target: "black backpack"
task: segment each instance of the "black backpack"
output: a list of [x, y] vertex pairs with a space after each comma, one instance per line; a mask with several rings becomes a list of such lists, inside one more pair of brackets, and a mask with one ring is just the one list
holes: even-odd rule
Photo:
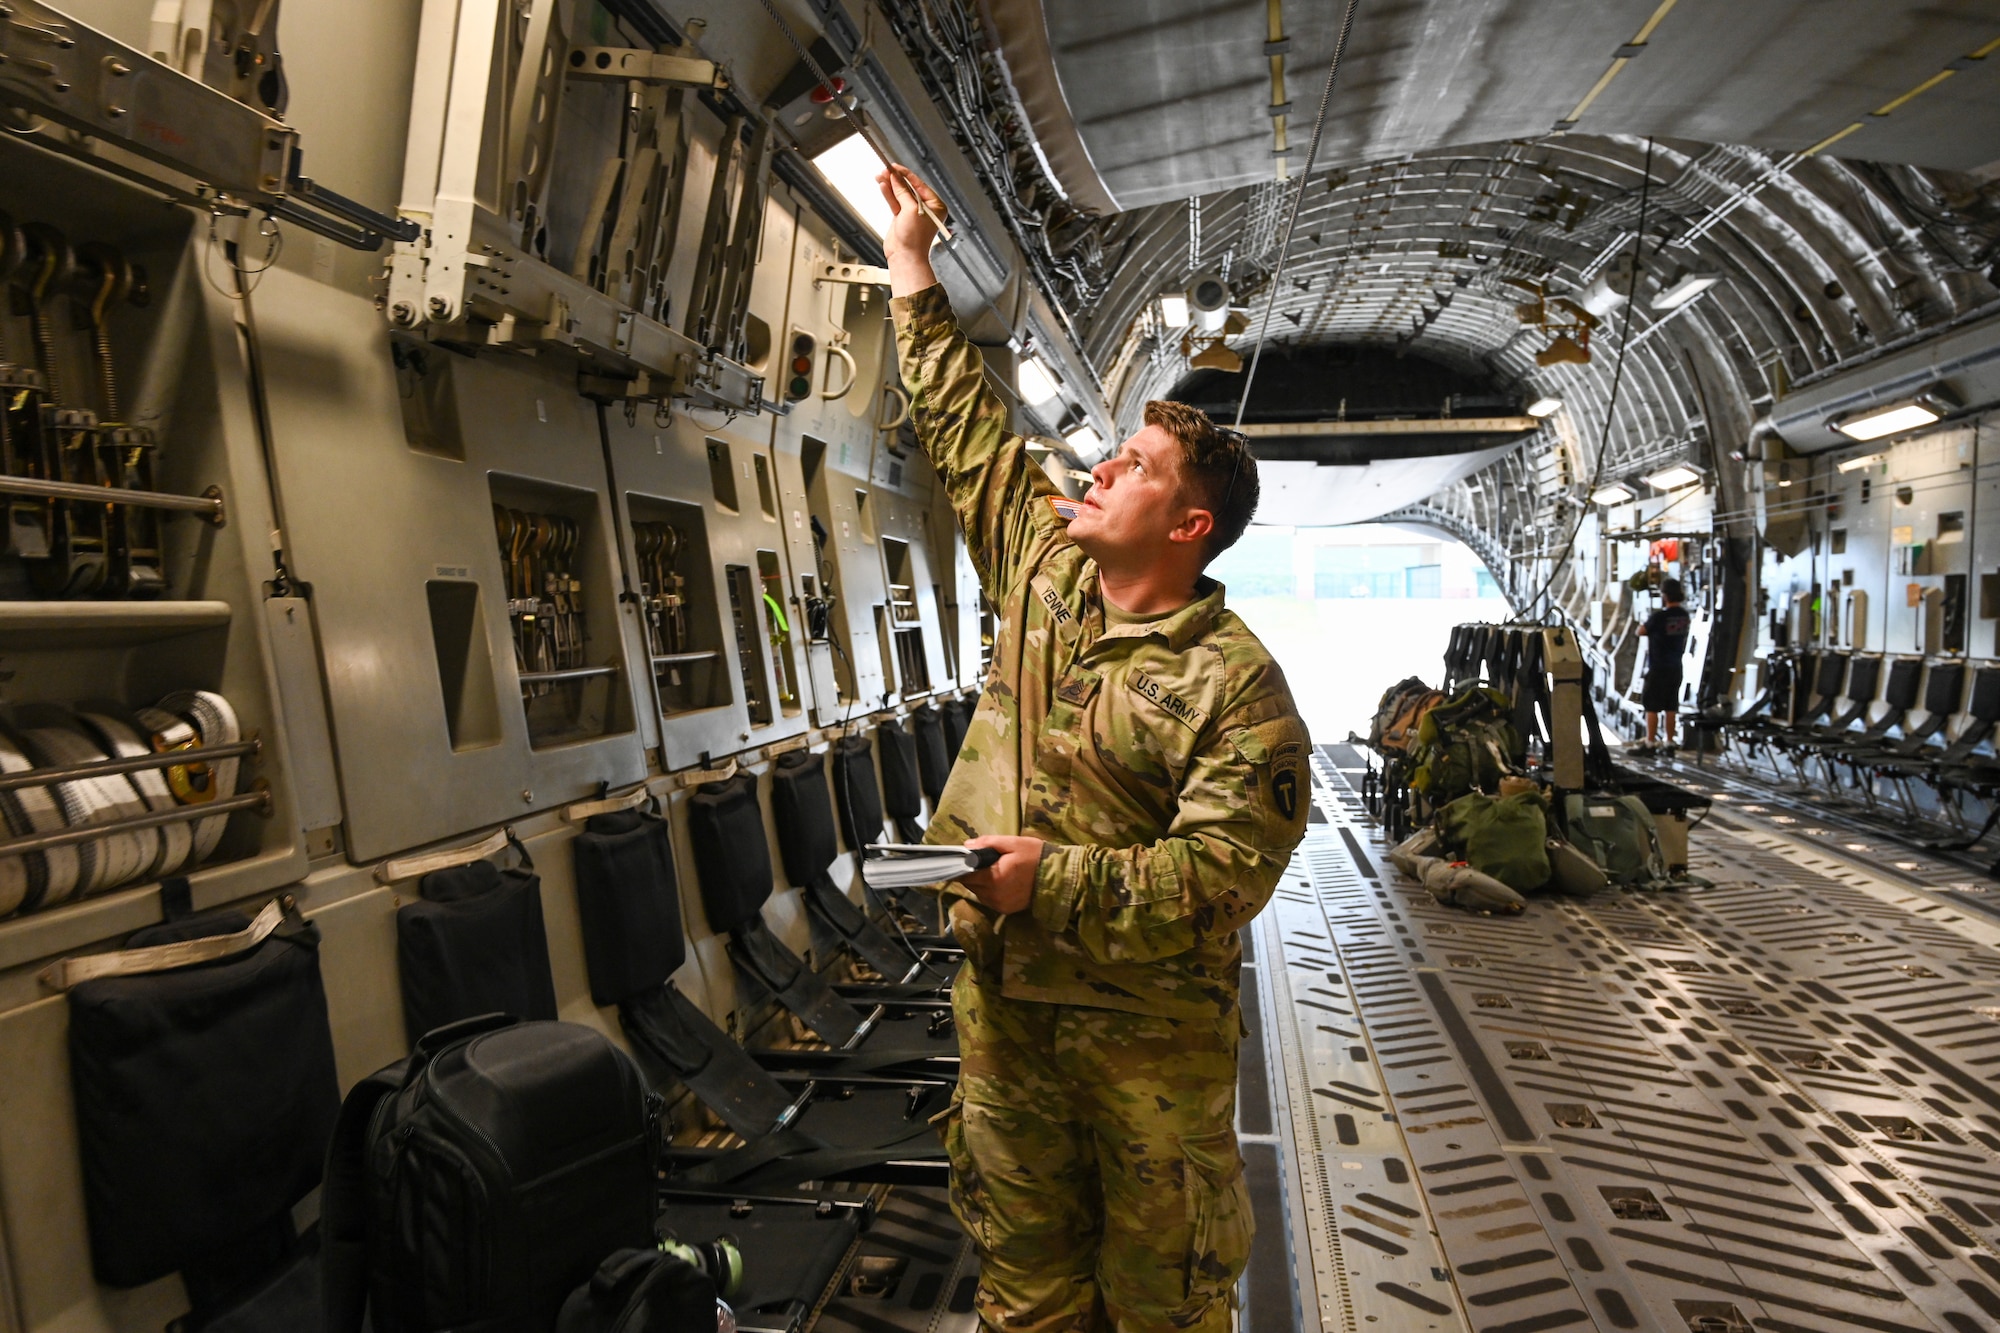
[[561, 1022], [521, 1022], [490, 1014], [438, 1029], [421, 1038], [412, 1056], [361, 1081], [343, 1102], [328, 1158], [322, 1200], [322, 1277], [327, 1333], [359, 1333], [365, 1310], [374, 1333], [423, 1333], [448, 1328], [467, 1333], [548, 1333], [566, 1297], [617, 1249], [653, 1247], [659, 1105], [628, 1058], [594, 1029]]
[[606, 1258], [587, 1282], [575, 1290], [562, 1305], [554, 1333], [694, 1333], [717, 1326], [717, 1291], [708, 1274], [679, 1256], [652, 1249], [622, 1249]]

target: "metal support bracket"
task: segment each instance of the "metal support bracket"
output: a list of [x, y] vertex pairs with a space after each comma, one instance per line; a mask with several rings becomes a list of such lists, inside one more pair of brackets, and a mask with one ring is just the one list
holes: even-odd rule
[[890, 275], [887, 268], [856, 263], [838, 263], [831, 262], [821, 265], [812, 282], [816, 288], [827, 282], [843, 284], [890, 286]]
[[1544, 663], [1552, 680], [1551, 707], [1552, 781], [1559, 790], [1581, 791], [1585, 784], [1586, 769], [1582, 730], [1584, 662], [1573, 634], [1566, 627], [1556, 626], [1544, 630]]
[[580, 46], [571, 50], [568, 59], [568, 74], [573, 78], [619, 82], [636, 81], [724, 91], [729, 85], [726, 73], [713, 61], [640, 49], [591, 46]]
[[[739, 253], [754, 255], [763, 187], [754, 175], [745, 185], [735, 234], [714, 229], [709, 327], [680, 329], [669, 324], [662, 292], [663, 243], [675, 233], [685, 149], [678, 102], [687, 88], [726, 88], [728, 79], [712, 60], [619, 47], [567, 46], [551, 0], [532, 0], [533, 21], [518, 31], [505, 0], [444, 0], [426, 7], [401, 211], [407, 217], [389, 262], [384, 308], [391, 325], [443, 341], [524, 352], [559, 349], [576, 357], [580, 387], [599, 402], [686, 401], [736, 412], [758, 412], [764, 380], [740, 362], [740, 301], [747, 298], [747, 268], [730, 262]], [[541, 253], [529, 218], [537, 210], [543, 120], [557, 116], [546, 70], [571, 77], [638, 85], [618, 156], [599, 180], [588, 242], [571, 272], [556, 267]], [[526, 183], [504, 217], [482, 196], [479, 173], [496, 135], [514, 180]], [[522, 114], [496, 122], [499, 106]]]
[[0, 100], [127, 150], [228, 193], [249, 196], [283, 193], [296, 131], [261, 112], [184, 75], [37, 0], [0, 0]]
[[[0, 0], [0, 103], [27, 113], [31, 141], [47, 150], [106, 169], [186, 203], [234, 214], [257, 208], [357, 250], [379, 250], [385, 237], [412, 240], [414, 224], [391, 218], [298, 175], [299, 132], [262, 111], [115, 40], [39, 0]], [[31, 133], [44, 120], [75, 132], [75, 137]]]

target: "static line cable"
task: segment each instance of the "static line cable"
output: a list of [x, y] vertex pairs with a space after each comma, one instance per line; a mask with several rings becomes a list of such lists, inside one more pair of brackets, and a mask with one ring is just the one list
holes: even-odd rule
[[[831, 97], [830, 105], [837, 108], [888, 172], [899, 172], [887, 147], [859, 111], [857, 99], [838, 90], [833, 79], [805, 46], [771, 0], [759, 0], [763, 8], [810, 72]], [[905, 183], [918, 209], [936, 226], [941, 241], [968, 284], [1008, 334], [1010, 340], [1018, 345], [1023, 341], [1013, 322], [1000, 310], [956, 250], [956, 236], [944, 218], [927, 205], [906, 178]], [[1078, 358], [1102, 391], [1102, 385], [1066, 312], [1058, 306], [1056, 311], [1077, 350]]]
[[1263, 346], [1267, 338], [1295, 228], [1322, 138], [1325, 119], [1345, 46], [1348, 40], [1358, 0], [1347, 0], [1342, 22], [1332, 54], [1306, 158], [1287, 220], [1277, 263], [1270, 279], [1270, 290], [1265, 312], [1246, 374], [1242, 394], [1233, 424], [1238, 430], [1242, 426]]
[[1561, 556], [1553, 563], [1542, 584], [1510, 623], [1520, 623], [1523, 617], [1535, 618], [1535, 608], [1550, 590], [1558, 574], [1572, 553], [1582, 525], [1593, 509], [1587, 499], [1600, 485], [1630, 342], [1629, 335], [1632, 313], [1645, 255], [1645, 226], [1648, 216], [1651, 168], [1654, 152], [1654, 139], [1649, 136], [1643, 166], [1639, 211], [1633, 235], [1633, 266], [1620, 326], [1619, 345], [1611, 388], [1605, 406], [1601, 433], [1590, 482], [1584, 492], [1585, 499], [1563, 545]]

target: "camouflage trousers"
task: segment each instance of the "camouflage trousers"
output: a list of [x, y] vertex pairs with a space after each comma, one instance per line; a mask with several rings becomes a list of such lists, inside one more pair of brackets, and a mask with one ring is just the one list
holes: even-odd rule
[[1236, 1280], [1246, 1264], [1253, 1225], [1233, 1123], [1237, 1081], [1238, 1019], [1205, 1023], [1006, 998], [967, 967], [953, 985], [963, 1074], [954, 1104], [937, 1118], [952, 1170], [952, 1208], [975, 1241], [983, 1268], [976, 1301], [984, 1329], [1015, 1333], [1229, 1332]]

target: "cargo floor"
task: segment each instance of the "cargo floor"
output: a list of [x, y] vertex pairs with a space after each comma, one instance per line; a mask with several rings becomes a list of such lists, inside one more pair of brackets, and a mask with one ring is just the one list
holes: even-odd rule
[[897, 1187], [884, 1202], [872, 1226], [861, 1238], [811, 1327], [829, 1333], [974, 1333], [978, 1320], [972, 1312], [978, 1265], [967, 1237], [950, 1212], [944, 1190]]
[[[1830, 839], [1744, 811], [1741, 798], [1695, 834], [1693, 870], [1714, 886], [1660, 894], [1609, 893], [1584, 902], [1535, 899], [1523, 917], [1491, 918], [1444, 908], [1394, 871], [1356, 793], [1361, 760], [1345, 746], [1315, 756], [1321, 813], [1256, 934], [1263, 1038], [1271, 1048], [1275, 1140], [1283, 1146], [1288, 1252], [1304, 1326], [1523, 1333], [1568, 1327], [1684, 1333], [1946, 1330], [1967, 1333], [2000, 1323], [2000, 924], [1966, 908], [1963, 868], [1928, 887], [1922, 858], [1890, 877]], [[1283, 1327], [1268, 1306], [1256, 1329]]]

